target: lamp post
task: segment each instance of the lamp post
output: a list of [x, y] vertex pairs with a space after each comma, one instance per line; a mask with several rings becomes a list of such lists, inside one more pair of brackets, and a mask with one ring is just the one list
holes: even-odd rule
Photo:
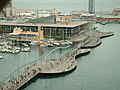
[[42, 25], [38, 26], [38, 41], [40, 44], [40, 36], [41, 26]]
[[43, 28], [40, 24], [40, 26], [38, 26], [38, 37], [39, 41], [38, 42], [40, 43], [42, 33], [41, 35], [41, 30], [42, 32]]
[[85, 85], [85, 83], [84, 82], [81, 82], [77, 84], [81, 86], [81, 90], [83, 90], [83, 85]]
[[66, 39], [67, 41], [67, 30], [68, 30], [66, 26], [66, 33], [65, 31]]

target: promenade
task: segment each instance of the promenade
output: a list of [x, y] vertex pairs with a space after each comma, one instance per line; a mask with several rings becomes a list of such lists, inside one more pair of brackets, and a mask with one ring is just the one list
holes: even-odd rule
[[84, 44], [80, 47], [83, 48], [92, 48], [97, 46], [101, 44], [102, 42], [102, 40], [101, 39], [105, 37], [108, 37], [114, 35], [114, 33], [112, 32], [103, 32], [96, 30], [87, 29], [82, 31], [79, 33], [80, 34], [71, 38], [71, 41], [81, 43], [82, 43]]
[[[60, 57], [61, 58], [55, 59], [44, 60], [42, 60], [46, 62], [40, 62], [39, 60], [25, 65], [19, 68], [15, 71], [10, 74], [3, 83], [3, 85], [1, 85], [0, 90], [17, 90], [25, 84], [34, 77], [39, 74], [60, 74], [69, 72], [73, 70], [77, 67], [77, 63], [75, 59], [76, 56], [84, 53], [90, 52], [90, 49], [80, 49], [80, 45], [81, 46], [80, 44], [76, 49], [70, 50], [69, 50]], [[45, 59], [47, 58], [42, 58]]]
[[[56, 59], [49, 58], [45, 58], [48, 57], [51, 52], [52, 54], [52, 51], [45, 56], [43, 56], [42, 61], [40, 60], [39, 59], [33, 62], [31, 62], [20, 67], [13, 72], [8, 76], [7, 77], [4, 81], [0, 83], [0, 90], [17, 90], [19, 89], [24, 85], [30, 80], [36, 76], [36, 75], [41, 74], [63, 74], [69, 72], [73, 70], [77, 67], [77, 63], [75, 59], [76, 56], [90, 52], [90, 49], [82, 49], [80, 48], [86, 46], [86, 48], [95, 46], [99, 44], [99, 41], [101, 41], [100, 37], [106, 36], [110, 36], [114, 33], [106, 33], [98, 32], [100, 33], [99, 35], [97, 31], [98, 37], [95, 36], [95, 32], [93, 35], [93, 32], [91, 37], [89, 33], [89, 35], [85, 35], [85, 32], [83, 32], [77, 37], [78, 42], [79, 42], [76, 48], [69, 50], [64, 53], [63, 53], [61, 57]], [[62, 48], [66, 48], [64, 47], [59, 47], [59, 49]]]

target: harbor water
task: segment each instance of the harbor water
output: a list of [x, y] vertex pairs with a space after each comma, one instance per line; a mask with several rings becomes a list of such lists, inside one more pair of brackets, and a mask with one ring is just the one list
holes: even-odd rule
[[[120, 90], [120, 73], [119, 69], [120, 65], [120, 59], [119, 61], [120, 55], [120, 28], [119, 30], [120, 26], [119, 24], [114, 24], [98, 25], [100, 24], [96, 25], [101, 31], [110, 31], [114, 32], [114, 36], [109, 37], [102, 39], [102, 44], [99, 46], [95, 48], [91, 49], [91, 53], [84, 56], [81, 56], [76, 59], [77, 61], [77, 66], [76, 70], [68, 74], [62, 75], [54, 75], [40, 76], [38, 77], [29, 84], [26, 84], [26, 87], [22, 90], [80, 90], [82, 85], [82, 89], [83, 90]], [[44, 54], [48, 52], [54, 48], [42, 48], [33, 46], [31, 52], [27, 52], [16, 54], [14, 54], [0, 53], [0, 55], [3, 55], [3, 59], [0, 59], [0, 81], [4, 79], [4, 78], [18, 67], [26, 63], [33, 61], [37, 59], [44, 53]], [[63, 52], [58, 51], [56, 55], [58, 55], [62, 53]], [[81, 85], [79, 84], [82, 82], [85, 84]]]

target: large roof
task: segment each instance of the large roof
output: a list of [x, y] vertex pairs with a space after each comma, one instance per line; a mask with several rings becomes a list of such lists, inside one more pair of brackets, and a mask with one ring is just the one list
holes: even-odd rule
[[46, 27], [73, 27], [71, 28], [75, 27], [89, 23], [88, 21], [78, 21], [80, 22], [75, 22], [63, 23], [51, 24], [41, 24], [41, 26]]
[[22, 26], [37, 26], [50, 27], [75, 27], [83, 25], [89, 23], [89, 21], [75, 21], [73, 22], [60, 23], [54, 24], [42, 24], [36, 23], [38, 24], [30, 23], [0, 23], [0, 25], [9, 25]]

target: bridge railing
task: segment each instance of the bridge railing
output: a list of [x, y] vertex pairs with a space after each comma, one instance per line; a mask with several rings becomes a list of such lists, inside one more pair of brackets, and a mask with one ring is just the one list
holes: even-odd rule
[[[52, 61], [52, 59], [56, 59], [62, 57], [60, 56], [64, 55], [64, 53], [72, 49], [70, 46], [66, 46], [68, 47], [58, 47], [54, 49], [47, 54], [46, 55], [44, 54], [40, 57], [34, 61], [27, 63], [19, 67], [8, 75], [4, 80], [5, 81], [0, 82], [0, 86], [3, 87], [7, 84], [9, 83], [7, 82], [15, 81], [16, 79], [19, 80], [20, 76], [25, 74], [25, 72], [29, 69], [33, 70], [31, 69], [33, 68], [29, 68], [34, 66], [37, 67], [37, 65], [41, 64], [42, 66], [42, 64], [46, 64]], [[59, 57], [55, 57], [54, 53], [55, 54], [56, 53], [56, 49], [57, 50], [61, 51], [61, 53]], [[50, 56], [53, 55], [53, 57]]]

